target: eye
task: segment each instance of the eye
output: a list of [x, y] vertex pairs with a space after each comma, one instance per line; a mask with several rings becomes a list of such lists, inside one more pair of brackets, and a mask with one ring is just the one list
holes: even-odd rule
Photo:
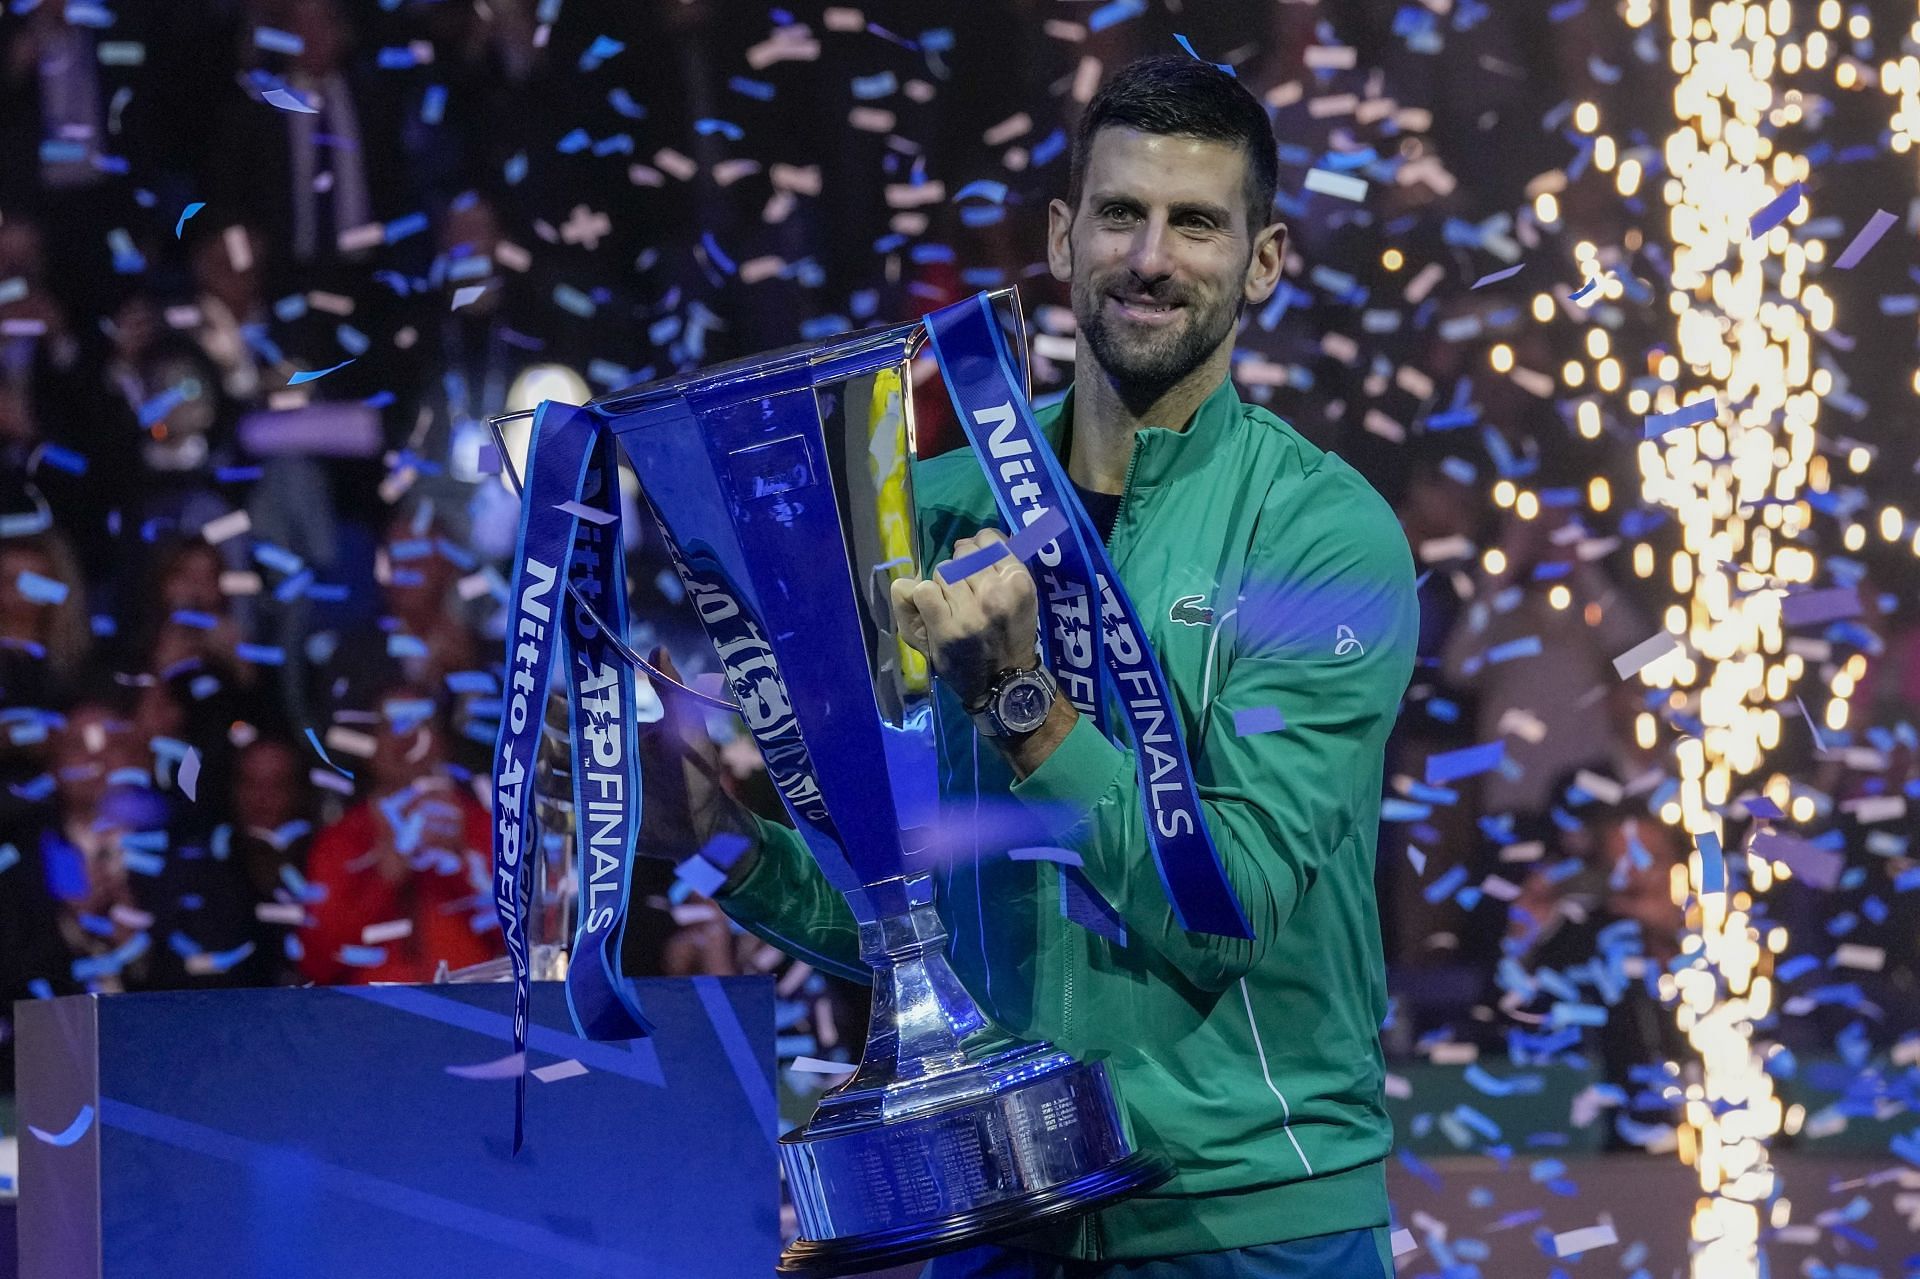
[[1102, 217], [1110, 221], [1120, 222], [1130, 220], [1133, 216], [1132, 210], [1127, 207], [1116, 203], [1105, 206], [1102, 211]]

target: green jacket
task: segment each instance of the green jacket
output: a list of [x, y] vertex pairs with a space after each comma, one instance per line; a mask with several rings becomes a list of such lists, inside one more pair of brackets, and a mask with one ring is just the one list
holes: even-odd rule
[[[1263, 409], [1241, 403], [1229, 378], [1202, 404], [1185, 432], [1154, 428], [1139, 432], [1109, 551], [1172, 686], [1214, 842], [1257, 936], [1250, 942], [1184, 932], [1173, 919], [1147, 839], [1133, 752], [1108, 740], [1084, 717], [1039, 769], [1020, 783], [943, 689], [937, 713], [942, 800], [957, 817], [998, 812], [1015, 820], [979, 823], [1006, 836], [935, 873], [956, 973], [998, 1028], [1109, 1065], [1140, 1145], [1172, 1157], [1178, 1174], [1161, 1188], [1020, 1242], [1065, 1256], [1125, 1259], [1244, 1247], [1388, 1223], [1383, 1161], [1392, 1144], [1377, 1031], [1387, 1007], [1373, 877], [1385, 744], [1414, 665], [1418, 611], [1410, 550], [1390, 507], [1356, 471]], [[855, 921], [790, 829], [764, 822], [761, 860], [719, 904], [747, 929], [830, 971], [864, 982]], [[918, 465], [913, 476], [929, 566], [950, 555], [953, 542], [998, 519], [980, 464], [964, 450]], [[1003, 855], [1035, 840], [1079, 852], [1088, 878], [1123, 919], [1128, 943], [1120, 947], [1064, 918], [1054, 865]], [[1057, 453], [1066, 458], [1071, 397], [1036, 416]], [[1235, 712], [1277, 708], [1284, 728], [1239, 736]]]

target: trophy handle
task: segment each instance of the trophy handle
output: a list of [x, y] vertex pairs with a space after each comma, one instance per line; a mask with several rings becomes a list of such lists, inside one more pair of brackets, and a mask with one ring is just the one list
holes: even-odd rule
[[[737, 715], [741, 712], [736, 703], [701, 692], [666, 674], [628, 645], [623, 634], [608, 624], [570, 580], [566, 585], [568, 596], [602, 634], [618, 655], [653, 681], [667, 685], [702, 705]], [[533, 417], [538, 410], [522, 410], [488, 418], [488, 424], [501, 464], [501, 470], [515, 495], [524, 499], [523, 484], [513, 465], [504, 437], [504, 424]]]

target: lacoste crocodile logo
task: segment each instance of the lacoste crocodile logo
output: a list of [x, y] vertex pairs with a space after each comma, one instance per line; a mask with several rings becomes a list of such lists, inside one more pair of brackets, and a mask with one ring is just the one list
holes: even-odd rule
[[1181, 597], [1173, 602], [1169, 610], [1169, 620], [1193, 626], [1202, 626], [1211, 625], [1215, 618], [1214, 608], [1205, 604], [1205, 595], [1194, 594]]

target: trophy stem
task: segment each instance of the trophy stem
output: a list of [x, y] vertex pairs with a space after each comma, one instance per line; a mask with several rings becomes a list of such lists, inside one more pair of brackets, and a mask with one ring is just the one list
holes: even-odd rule
[[821, 1133], [878, 1121], [894, 1121], [981, 1095], [987, 1085], [965, 1071], [969, 1059], [963, 1042], [990, 1024], [951, 968], [946, 952], [947, 933], [932, 903], [932, 877], [923, 873], [866, 889], [868, 905], [893, 911], [861, 926], [862, 957], [872, 970], [871, 1028], [860, 1065], [852, 1077], [824, 1094], [811, 1126]]

